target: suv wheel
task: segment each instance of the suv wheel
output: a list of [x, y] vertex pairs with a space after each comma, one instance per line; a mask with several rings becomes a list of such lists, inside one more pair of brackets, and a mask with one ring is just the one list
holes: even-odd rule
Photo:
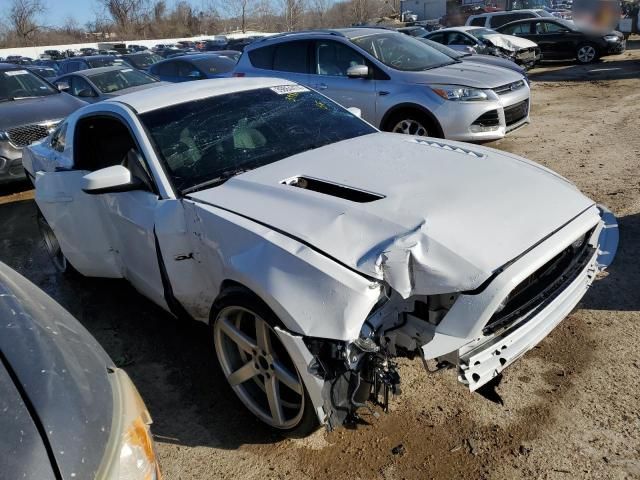
[[405, 110], [393, 114], [386, 123], [384, 130], [391, 132], [419, 136], [441, 137], [440, 136], [434, 122], [425, 115], [419, 112], [409, 110]]

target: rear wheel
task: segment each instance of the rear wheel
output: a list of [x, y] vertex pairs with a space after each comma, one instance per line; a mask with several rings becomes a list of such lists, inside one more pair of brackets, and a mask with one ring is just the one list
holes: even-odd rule
[[595, 61], [598, 57], [597, 50], [594, 45], [589, 43], [579, 45], [576, 52], [576, 57], [578, 61], [583, 64], [587, 64]]
[[385, 124], [384, 130], [391, 132], [419, 136], [440, 137], [439, 131], [434, 122], [426, 115], [420, 112], [413, 110], [403, 110], [396, 113], [392, 114]]
[[305, 436], [317, 428], [318, 420], [300, 375], [292, 359], [273, 328], [278, 322], [276, 317], [261, 301], [251, 294], [238, 292], [226, 295], [216, 302], [217, 314], [213, 322], [213, 334], [217, 357], [224, 374], [235, 393], [249, 411], [270, 427], [287, 433], [292, 436]]

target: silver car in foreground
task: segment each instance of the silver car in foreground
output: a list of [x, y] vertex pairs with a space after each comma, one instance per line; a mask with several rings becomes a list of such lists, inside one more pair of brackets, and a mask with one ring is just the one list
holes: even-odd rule
[[523, 75], [498, 67], [460, 62], [423, 43], [418, 39], [387, 29], [365, 28], [348, 28], [331, 30], [288, 33], [256, 41], [246, 48], [235, 69], [235, 76], [268, 76], [288, 79], [317, 90], [345, 107], [359, 107], [365, 120], [385, 131], [468, 141], [483, 141], [503, 138], [506, 133], [529, 122], [530, 89]]

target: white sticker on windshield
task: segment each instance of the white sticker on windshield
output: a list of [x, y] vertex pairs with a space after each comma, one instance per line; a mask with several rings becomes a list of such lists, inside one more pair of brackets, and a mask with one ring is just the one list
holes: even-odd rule
[[5, 71], [5, 75], [8, 76], [27, 75], [28, 75], [28, 72], [25, 70], [13, 70], [9, 71]]
[[293, 93], [308, 92], [309, 90], [305, 87], [298, 85], [282, 85], [280, 86], [272, 87], [269, 89], [280, 95], [285, 95]]

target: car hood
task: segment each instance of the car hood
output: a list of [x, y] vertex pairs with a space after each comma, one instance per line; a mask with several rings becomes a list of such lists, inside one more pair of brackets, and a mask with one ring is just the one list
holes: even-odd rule
[[111, 430], [113, 411], [112, 389], [106, 368], [115, 368], [106, 353], [84, 327], [59, 305], [33, 284], [0, 262], [0, 352], [32, 405], [42, 425], [63, 478], [94, 478], [102, 460]]
[[37, 123], [53, 120], [59, 120], [64, 118], [74, 111], [83, 106], [87, 105], [87, 103], [72, 96], [65, 93], [58, 93], [37, 98], [31, 98], [0, 103], [0, 130], [4, 130], [10, 128], [28, 124]]
[[[305, 152], [234, 177], [222, 185], [189, 195], [192, 199], [231, 211], [271, 227], [295, 238], [360, 273], [386, 282], [402, 295], [447, 293], [475, 289], [498, 269], [593, 205], [592, 201], [584, 196], [568, 181], [547, 169], [527, 160], [494, 150], [460, 143], [385, 133], [375, 133]], [[297, 176], [304, 176], [376, 194], [384, 198], [362, 203], [289, 185], [285, 182]]]
[[493, 88], [521, 80], [523, 76], [516, 72], [493, 66], [476, 63], [460, 62], [420, 72], [402, 72], [402, 76], [406, 82], [428, 84], [446, 84], [461, 85], [478, 88]]
[[524, 76], [526, 75], [526, 70], [522, 67], [518, 65], [514, 62], [505, 58], [497, 57], [492, 55], [474, 54], [467, 57], [462, 58], [463, 62], [469, 62], [481, 64], [486, 65], [490, 65], [494, 66], [508, 69], [516, 72]]
[[493, 34], [485, 35], [483, 38], [490, 41], [494, 46], [515, 52], [521, 49], [536, 48], [537, 44], [527, 39], [511, 35], [501, 34]]

